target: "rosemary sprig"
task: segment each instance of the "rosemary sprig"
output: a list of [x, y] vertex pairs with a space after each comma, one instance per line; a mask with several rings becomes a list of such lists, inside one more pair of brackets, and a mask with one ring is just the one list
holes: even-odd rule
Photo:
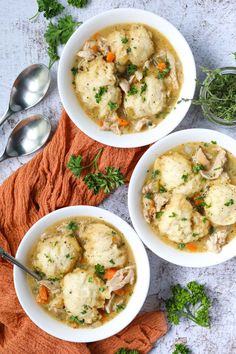
[[67, 165], [67, 166], [72, 172], [76, 177], [80, 177], [83, 170], [92, 169], [92, 172], [88, 173], [83, 179], [85, 183], [89, 189], [93, 190], [94, 194], [98, 194], [100, 190], [103, 190], [106, 194], [124, 184], [124, 177], [120, 170], [115, 168], [111, 166], [105, 167], [105, 172], [99, 171], [97, 162], [101, 155], [103, 148], [100, 148], [94, 158], [90, 163], [86, 165], [82, 165], [82, 159], [83, 159], [82, 155], [76, 156], [72, 154]]

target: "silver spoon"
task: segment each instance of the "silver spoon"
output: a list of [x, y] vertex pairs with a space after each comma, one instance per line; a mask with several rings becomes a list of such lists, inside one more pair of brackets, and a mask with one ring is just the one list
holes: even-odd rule
[[30, 269], [26, 267], [16, 259], [12, 256], [6, 252], [0, 247], [0, 256], [8, 261], [21, 268], [22, 270], [26, 272], [33, 277], [38, 281], [42, 280], [41, 279], [41, 276], [35, 272]]
[[20, 111], [25, 110], [35, 105], [40, 102], [47, 92], [49, 87], [51, 78], [49, 69], [46, 65], [42, 64], [34, 64], [22, 71], [16, 79], [13, 85], [10, 96], [9, 106], [7, 110], [4, 115], [0, 119], [0, 126], [4, 123], [7, 118], [12, 114]]
[[30, 154], [36, 151], [44, 145], [48, 139], [50, 135], [51, 129], [51, 125], [48, 119], [40, 115], [34, 115], [20, 121], [13, 130], [10, 135], [4, 152], [0, 158], [0, 162], [8, 158], [13, 157], [17, 157]]

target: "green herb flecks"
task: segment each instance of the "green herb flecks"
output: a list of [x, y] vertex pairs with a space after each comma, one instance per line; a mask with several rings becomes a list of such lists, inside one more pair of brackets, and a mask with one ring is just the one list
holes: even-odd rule
[[128, 38], [126, 37], [122, 37], [121, 40], [122, 43], [124, 44], [128, 43]]
[[74, 322], [81, 325], [82, 323], [83, 325], [85, 321], [84, 320], [83, 318], [82, 320], [77, 317], [79, 316], [70, 316], [69, 319], [71, 322]]
[[127, 74], [129, 75], [133, 75], [137, 69], [137, 66], [133, 64], [128, 64], [127, 69]]
[[192, 166], [192, 171], [195, 173], [197, 173], [201, 170], [205, 170], [205, 167], [201, 164], [197, 164]]
[[234, 204], [234, 200], [232, 199], [230, 199], [223, 205], [228, 206], [233, 205]]
[[121, 304], [117, 304], [116, 307], [116, 312], [118, 313], [125, 309], [126, 305], [125, 303]]
[[105, 86], [101, 86], [98, 90], [98, 91], [95, 95], [96, 104], [97, 102], [99, 105], [100, 101], [101, 103], [102, 97], [108, 90], [109, 89]]
[[105, 267], [103, 265], [97, 264], [95, 266], [95, 273], [99, 276], [101, 276], [105, 274]]
[[117, 110], [118, 106], [119, 105], [115, 102], [110, 101], [109, 100], [108, 105], [110, 109], [110, 110], [115, 111], [113, 110]]
[[142, 95], [145, 91], [146, 93], [147, 85], [145, 82], [142, 86], [141, 84], [140, 95]]
[[138, 89], [134, 86], [136, 85], [132, 85], [130, 88], [130, 89], [127, 94], [129, 96], [134, 95], [138, 93]]
[[78, 228], [78, 226], [76, 222], [72, 221], [70, 221], [67, 226], [67, 229], [74, 231], [76, 231]]
[[171, 353], [174, 354], [190, 354], [191, 352], [190, 350], [185, 344], [181, 343], [176, 343], [175, 346], [175, 350]]
[[72, 66], [71, 71], [74, 77], [78, 72], [78, 68], [74, 67], [73, 68]]
[[46, 19], [50, 19], [60, 14], [61, 14], [65, 7], [56, 0], [37, 0], [38, 8], [38, 10], [36, 14], [32, 17], [31, 16], [31, 20], [36, 18], [39, 14], [41, 11], [43, 14], [43, 15]]
[[68, 4], [75, 7], [80, 8], [82, 8], [86, 6], [88, 2], [88, 0], [67, 0]]
[[158, 70], [157, 77], [159, 79], [164, 80], [169, 74], [171, 70], [170, 64], [168, 59], [166, 59], [165, 62], [162, 62], [157, 65]]

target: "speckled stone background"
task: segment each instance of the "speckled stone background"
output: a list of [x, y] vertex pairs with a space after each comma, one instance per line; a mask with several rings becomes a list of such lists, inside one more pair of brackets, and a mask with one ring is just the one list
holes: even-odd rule
[[[205, 284], [213, 303], [211, 314], [211, 329], [205, 329], [197, 326], [187, 321], [182, 321], [181, 325], [171, 327], [166, 336], [159, 341], [153, 350], [151, 354], [171, 354], [173, 343], [179, 338], [184, 338], [194, 354], [236, 354], [236, 288], [235, 259], [218, 266], [202, 269], [183, 268], [167, 263], [148, 251], [151, 267], [151, 281], [149, 294], [144, 306], [144, 310], [153, 310], [163, 307], [163, 300], [168, 296], [171, 285], [178, 282], [182, 284], [195, 279]], [[206, 66], [211, 68], [229, 65], [235, 65], [231, 53], [236, 50], [236, 0], [168, 0], [164, 1], [156, 0], [90, 0], [87, 8], [82, 10], [70, 8], [68, 12], [83, 21], [107, 9], [123, 7], [135, 7], [152, 11], [164, 17], [175, 25], [184, 35], [191, 47], [195, 58], [199, 76], [199, 66]], [[47, 64], [47, 58], [46, 47], [43, 36], [47, 21], [41, 16], [33, 23], [28, 20], [36, 11], [36, 1], [16, 0], [0, 0], [0, 114], [6, 109], [11, 86], [16, 76], [22, 69], [30, 64], [41, 62]], [[26, 113], [20, 113], [13, 116], [0, 129], [0, 149], [2, 151], [11, 130], [20, 119], [34, 113], [41, 113], [49, 117], [55, 130], [62, 108], [57, 89], [56, 75], [57, 65], [52, 70], [53, 80], [48, 97], [36, 107], [31, 109]], [[190, 109], [185, 119], [177, 129], [183, 129], [191, 127], [204, 127], [223, 131], [236, 138], [236, 128], [226, 129], [211, 124], [204, 120], [200, 109], [195, 107]], [[130, 223], [127, 205], [127, 186], [118, 190], [106, 200], [101, 206], [114, 212]], [[0, 164], [0, 183], [15, 170], [32, 157], [7, 160]]]

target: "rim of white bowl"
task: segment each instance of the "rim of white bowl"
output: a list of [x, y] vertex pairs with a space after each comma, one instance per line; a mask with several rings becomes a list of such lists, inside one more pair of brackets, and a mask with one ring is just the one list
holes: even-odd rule
[[96, 123], [84, 113], [74, 93], [71, 81], [72, 81], [71, 67], [73, 66], [76, 53], [85, 41], [90, 38], [92, 34], [108, 26], [120, 23], [129, 23], [131, 18], [136, 20], [132, 23], [142, 23], [157, 29], [166, 36], [173, 46], [182, 62], [184, 79], [179, 97], [189, 98], [191, 99], [194, 95], [196, 83], [196, 68], [193, 55], [188, 43], [175, 26], [165, 19], [151, 12], [139, 9], [121, 8], [103, 12], [85, 21], [75, 32], [70, 38], [64, 48], [59, 62], [58, 75], [58, 87], [60, 98], [65, 109], [71, 119], [86, 135], [99, 142], [110, 146], [128, 148], [144, 146], [153, 143], [173, 131], [184, 118], [191, 104], [192, 101], [182, 102], [175, 107], [157, 127], [144, 132], [119, 135], [117, 135], [112, 132], [103, 132]]
[[141, 193], [143, 184], [146, 176], [146, 172], [154, 162], [156, 158], [172, 148], [183, 143], [198, 141], [209, 142], [214, 140], [221, 146], [236, 156], [236, 140], [220, 132], [208, 129], [189, 129], [175, 132], [165, 137], [157, 142], [148, 149], [141, 158], [135, 168], [130, 181], [128, 193], [128, 203], [129, 213], [134, 227], [137, 233], [147, 247], [158, 256], [169, 262], [180, 266], [191, 267], [204, 267], [216, 265], [226, 261], [232, 258], [236, 255], [236, 237], [226, 245], [225, 245], [220, 253], [216, 254], [209, 252], [200, 252], [192, 253], [176, 249], [163, 242], [152, 230], [143, 217], [141, 206]]
[[41, 329], [51, 335], [60, 339], [72, 342], [91, 342], [107, 338], [117, 333], [127, 326], [135, 317], [139, 312], [146, 298], [148, 292], [150, 281], [150, 267], [147, 254], [143, 244], [132, 227], [125, 221], [111, 212], [101, 208], [90, 206], [70, 206], [52, 212], [48, 214], [35, 223], [28, 231], [22, 240], [17, 250], [16, 257], [21, 262], [25, 262], [30, 251], [43, 230], [52, 224], [64, 218], [76, 216], [88, 216], [100, 218], [113, 225], [123, 233], [133, 253], [135, 259], [137, 270], [137, 278], [134, 290], [124, 311], [117, 315], [115, 318], [96, 328], [74, 329], [53, 318], [37, 304], [28, 285], [26, 274], [14, 265], [14, 284], [16, 293], [19, 301], [22, 307], [30, 319]]

